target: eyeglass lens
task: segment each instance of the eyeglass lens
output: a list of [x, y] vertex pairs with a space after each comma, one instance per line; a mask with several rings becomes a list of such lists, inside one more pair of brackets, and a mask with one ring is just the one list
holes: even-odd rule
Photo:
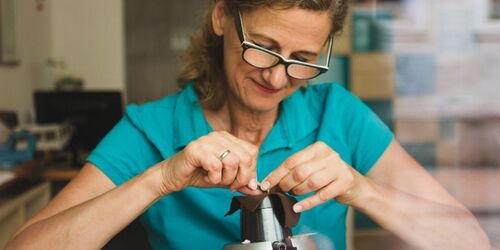
[[[249, 47], [244, 51], [243, 55], [243, 59], [248, 63], [256, 67], [261, 68], [269, 68], [274, 66], [279, 63], [279, 59], [277, 56], [255, 48]], [[294, 78], [301, 79], [308, 79], [312, 78], [316, 76], [320, 73], [320, 70], [316, 68], [304, 65], [298, 64], [292, 64], [287, 65], [286, 71], [287, 69], [287, 74]]]

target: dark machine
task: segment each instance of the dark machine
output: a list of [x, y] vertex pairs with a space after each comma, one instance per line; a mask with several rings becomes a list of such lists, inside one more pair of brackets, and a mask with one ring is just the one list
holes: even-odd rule
[[317, 249], [316, 245], [312, 237], [312, 234], [292, 236], [291, 228], [297, 224], [300, 216], [292, 211], [292, 206], [296, 201], [293, 197], [280, 193], [271, 193], [258, 196], [234, 197], [231, 208], [227, 215], [233, 214], [236, 210], [241, 209], [240, 217], [241, 227], [241, 239], [240, 243], [226, 245], [223, 250], [313, 250]]

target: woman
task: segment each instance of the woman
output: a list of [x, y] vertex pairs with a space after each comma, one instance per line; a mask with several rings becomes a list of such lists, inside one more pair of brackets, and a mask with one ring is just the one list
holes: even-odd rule
[[286, 0], [266, 1], [218, 0], [211, 6], [199, 36], [193, 40], [186, 67], [181, 74], [183, 90], [162, 100], [141, 106], [132, 106], [127, 109], [127, 114], [97, 147], [77, 177], [42, 211], [21, 227], [7, 248], [25, 247], [58, 249], [99, 248], [141, 213], [152, 247], [174, 249], [220, 249], [223, 245], [239, 239], [239, 218], [235, 216], [223, 217], [235, 190], [250, 195], [259, 194], [258, 179], [262, 190], [277, 187], [298, 196], [300, 201], [292, 208], [298, 213], [303, 213], [295, 233], [313, 231], [324, 235], [339, 249], [345, 249], [345, 215], [348, 205], [361, 210], [381, 225], [416, 247], [438, 249], [484, 249], [489, 247], [488, 239], [471, 214], [442, 188], [401, 147], [387, 128], [357, 99], [337, 85], [327, 84], [307, 87], [307, 80], [327, 70], [329, 59], [322, 63], [318, 60], [320, 53], [326, 50], [328, 59], [333, 35], [341, 30], [347, 7], [347, 1], [308, 0], [296, 1]]

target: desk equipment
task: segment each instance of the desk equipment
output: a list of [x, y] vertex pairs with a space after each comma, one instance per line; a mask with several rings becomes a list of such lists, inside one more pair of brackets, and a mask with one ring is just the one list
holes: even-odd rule
[[56, 151], [61, 151], [65, 149], [71, 138], [72, 132], [73, 130], [70, 124], [49, 124], [43, 125], [37, 124], [33, 124], [21, 126], [21, 129], [28, 131], [34, 135], [37, 139], [36, 150], [41, 152]]
[[[14, 131], [13, 127], [17, 125], [17, 118], [13, 120], [9, 121], [11, 119], [6, 119], [6, 117], [11, 117], [11, 112], [8, 116], [6, 112], [1, 112], [2, 114], [0, 117], [0, 168], [11, 168], [18, 165], [23, 161], [32, 159], [35, 151], [36, 140], [34, 136], [27, 131]], [[14, 115], [15, 118], [15, 112]]]
[[[35, 151], [36, 141], [35, 137], [30, 133], [26, 131], [22, 131], [18, 132], [11, 132], [6, 142], [0, 145], [0, 168], [10, 168], [19, 165], [23, 161], [32, 159]], [[18, 146], [19, 144], [23, 144], [22, 146]]]
[[72, 165], [79, 166], [86, 160], [79, 156], [85, 153], [91, 151], [108, 132], [121, 118], [123, 114], [123, 109], [121, 93], [118, 91], [35, 91], [34, 98], [37, 124], [41, 125], [56, 124], [69, 124], [72, 128], [72, 136], [69, 142], [69, 146], [73, 154], [73, 161]]

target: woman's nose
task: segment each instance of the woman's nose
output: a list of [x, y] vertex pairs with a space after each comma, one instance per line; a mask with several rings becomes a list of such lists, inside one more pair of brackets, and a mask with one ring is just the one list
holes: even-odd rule
[[285, 65], [281, 64], [279, 64], [271, 68], [265, 69], [264, 69], [262, 73], [263, 73], [263, 79], [270, 85], [275, 89], [279, 89], [288, 85], [289, 79], [287, 74], [286, 73], [286, 69]]

